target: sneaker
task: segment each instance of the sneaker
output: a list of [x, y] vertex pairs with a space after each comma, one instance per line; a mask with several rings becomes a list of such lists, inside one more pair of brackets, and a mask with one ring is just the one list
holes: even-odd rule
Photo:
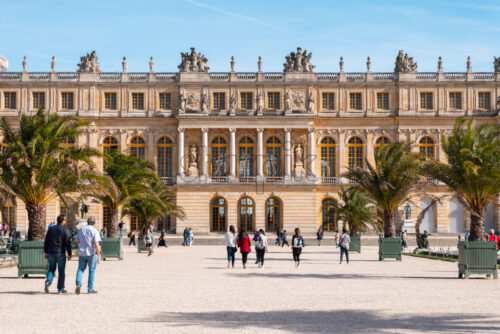
[[45, 293], [49, 293], [49, 289], [50, 285], [49, 283], [45, 283], [45, 288], [44, 289]]
[[67, 290], [63, 289], [61, 290], [60, 291], [59, 289], [58, 294], [66, 294], [67, 292]]
[[97, 291], [95, 290], [90, 290], [92, 291], [88, 291], [88, 294], [97, 294]]
[[76, 286], [75, 293], [77, 295], [81, 294], [80, 293], [81, 286]]
[[244, 263], [243, 265], [243, 269], [246, 269], [246, 265]]

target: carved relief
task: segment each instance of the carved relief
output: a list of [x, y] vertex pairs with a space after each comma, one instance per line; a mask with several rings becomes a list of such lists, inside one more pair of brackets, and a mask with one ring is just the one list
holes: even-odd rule
[[297, 47], [297, 53], [291, 52], [290, 55], [285, 57], [286, 63], [283, 64], [284, 68], [284, 72], [312, 72], [315, 66], [310, 63], [311, 58], [313, 53], [309, 53], [305, 49], [303, 53], [301, 47]]
[[400, 50], [396, 59], [394, 72], [409, 73], [415, 73], [417, 69], [417, 64], [418, 63], [414, 62], [413, 57], [409, 57], [407, 53], [405, 54], [404, 55], [402, 50]]
[[305, 108], [305, 96], [304, 92], [298, 91], [292, 91], [292, 104], [291, 109], [298, 110], [304, 110]]
[[185, 104], [187, 109], [191, 109], [198, 110], [200, 107], [200, 93], [195, 91], [187, 91], [189, 92], [185, 92], [185, 100], [186, 98]]

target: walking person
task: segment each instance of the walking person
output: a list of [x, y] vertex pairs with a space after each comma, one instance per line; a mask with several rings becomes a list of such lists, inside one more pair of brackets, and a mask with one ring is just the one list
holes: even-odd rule
[[183, 232], [183, 238], [184, 240], [182, 245], [185, 246], [187, 246], [188, 234], [188, 229], [186, 226]]
[[88, 284], [88, 294], [95, 294], [98, 292], [94, 288], [94, 283], [96, 266], [100, 263], [100, 244], [101, 238], [98, 231], [94, 227], [96, 221], [94, 217], [89, 217], [87, 220], [88, 225], [79, 228], [75, 240], [79, 247], [79, 253], [78, 268], [76, 278], [76, 287], [75, 292], [78, 296], [81, 290], [83, 273], [88, 265], [89, 269]]
[[318, 246], [322, 246], [321, 245], [323, 238], [323, 229], [320, 227], [317, 232], [317, 238]]
[[4, 222], [3, 225], [3, 236], [5, 237], [8, 231], [8, 226], [7, 222]]
[[187, 241], [187, 246], [191, 246], [193, 243], [194, 239], [194, 235], [192, 229], [193, 228], [188, 228]]
[[275, 244], [278, 246], [282, 245], [281, 244], [281, 241], [282, 231], [279, 227], [278, 229], [277, 227], [276, 240]]
[[160, 247], [168, 247], [166, 243], [165, 237], [164, 236], [164, 232], [162, 231], [160, 235], [157, 247], [159, 248]]
[[145, 246], [146, 246], [148, 254], [148, 256], [151, 256], [152, 254], [153, 236], [153, 234], [150, 228], [148, 227], [146, 230], [144, 237]]
[[339, 232], [337, 228], [335, 231], [334, 241], [335, 239], [336, 248], [339, 248]]
[[259, 229], [259, 236], [255, 244], [257, 256], [258, 268], [262, 268], [264, 264], [264, 259], [265, 253], [267, 249], [268, 243], [267, 238], [263, 229]]
[[408, 247], [407, 230], [406, 230], [401, 234], [402, 244], [402, 245], [404, 249], [408, 248]]
[[124, 222], [121, 220], [119, 224], [118, 224], [120, 236], [121, 238], [123, 235], [123, 230]]
[[282, 234], [281, 235], [281, 240], [282, 242], [281, 247], [282, 247], [286, 244], [288, 248], [289, 246], [289, 244], [287, 240], [287, 234], [286, 230], [283, 230]]
[[233, 225], [231, 225], [225, 235], [226, 246], [227, 250], [227, 261], [228, 259], [227, 267], [228, 269], [231, 265], [233, 269], [234, 268], [235, 256], [235, 254], [237, 250], [236, 244], [237, 240], [237, 236]]
[[250, 238], [243, 228], [241, 228], [239, 232], [237, 241], [237, 245], [240, 249], [240, 253], [242, 254], [242, 258], [243, 268], [246, 269], [247, 257], [251, 250], [251, 242]]
[[343, 256], [345, 253], [346, 260], [348, 264], [349, 262], [349, 251], [350, 237], [345, 228], [342, 228], [342, 233], [339, 238], [340, 256], [340, 264], [341, 264], [343, 260]]
[[299, 228], [295, 228], [295, 232], [292, 238], [292, 248], [293, 258], [295, 263], [295, 267], [298, 268], [300, 264], [300, 257], [302, 250], [303, 245], [304, 247], [304, 242], [303, 238], [300, 233], [300, 229]]
[[45, 258], [47, 258], [49, 263], [49, 268], [46, 281], [45, 282], [45, 292], [49, 293], [49, 288], [52, 283], [57, 266], [58, 272], [58, 281], [57, 285], [58, 293], [68, 293], [65, 289], [65, 273], [66, 257], [65, 253], [67, 252], [68, 256], [68, 260], [71, 260], [72, 249], [71, 248], [71, 236], [69, 231], [66, 227], [66, 219], [65, 215], [59, 215], [57, 218], [57, 225], [48, 230], [45, 238], [44, 245]]
[[130, 232], [129, 233], [129, 245], [130, 247], [133, 243], [133, 245], [136, 246], [135, 237], [135, 233], [136, 232], [132, 231]]
[[260, 236], [259, 234], [259, 230], [255, 230], [254, 234], [253, 239], [255, 245], [256, 259], [255, 264], [259, 263], [258, 262], [257, 253], [257, 244], [256, 246], [257, 240], [258, 240]]

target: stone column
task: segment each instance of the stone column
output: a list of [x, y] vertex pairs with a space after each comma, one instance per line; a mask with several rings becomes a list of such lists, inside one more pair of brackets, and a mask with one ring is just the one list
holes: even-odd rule
[[308, 160], [309, 164], [308, 169], [308, 175], [312, 178], [316, 178], [314, 169], [315, 167], [315, 129], [313, 128], [309, 128], [308, 141], [309, 145], [308, 152]]
[[202, 169], [201, 180], [206, 181], [208, 180], [208, 132], [208, 128], [203, 128], [201, 129], [202, 133], [202, 150], [201, 154], [202, 160]]
[[180, 178], [184, 178], [185, 171], [184, 164], [184, 133], [185, 129], [183, 128], [178, 128], [179, 135], [178, 136], [178, 175]]
[[264, 129], [262, 128], [257, 128], [257, 180], [263, 181], [264, 177], [263, 168], [263, 133]]
[[285, 133], [285, 180], [287, 181], [291, 180], [291, 130], [290, 128], [286, 128], [284, 129]]
[[236, 141], [235, 136], [236, 132], [236, 128], [231, 128], [229, 129], [230, 135], [230, 164], [229, 179], [231, 180], [235, 180], [236, 178]]

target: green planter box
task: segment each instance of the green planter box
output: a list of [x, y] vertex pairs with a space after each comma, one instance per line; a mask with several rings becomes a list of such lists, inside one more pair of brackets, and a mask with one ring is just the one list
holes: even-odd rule
[[458, 267], [459, 271], [458, 275], [459, 279], [463, 277], [468, 278], [472, 274], [492, 276], [496, 279], [498, 278], [497, 259], [497, 246], [495, 242], [468, 242], [459, 238], [458, 247]]
[[[139, 237], [137, 241], [137, 247], [138, 253], [145, 252], [147, 252], [147, 249], [143, 238], [141, 237]], [[152, 252], [154, 252], [154, 247], [152, 247]]]
[[361, 235], [359, 234], [355, 236], [351, 236], [351, 240], [349, 246], [349, 251], [354, 252], [356, 252], [360, 253], [361, 251]]
[[401, 238], [385, 238], [379, 237], [379, 261], [382, 261], [387, 258], [394, 258], [399, 261], [403, 260], [402, 259], [402, 253]]
[[48, 261], [45, 257], [44, 250], [44, 241], [23, 241], [19, 243], [18, 266], [18, 277], [20, 278], [24, 275], [34, 274], [45, 275], [46, 277], [48, 270]]
[[116, 238], [102, 238], [101, 251], [101, 257], [104, 261], [108, 258], [116, 258], [120, 260], [124, 259], [123, 258], [123, 244], [122, 239], [123, 238], [120, 237]]

